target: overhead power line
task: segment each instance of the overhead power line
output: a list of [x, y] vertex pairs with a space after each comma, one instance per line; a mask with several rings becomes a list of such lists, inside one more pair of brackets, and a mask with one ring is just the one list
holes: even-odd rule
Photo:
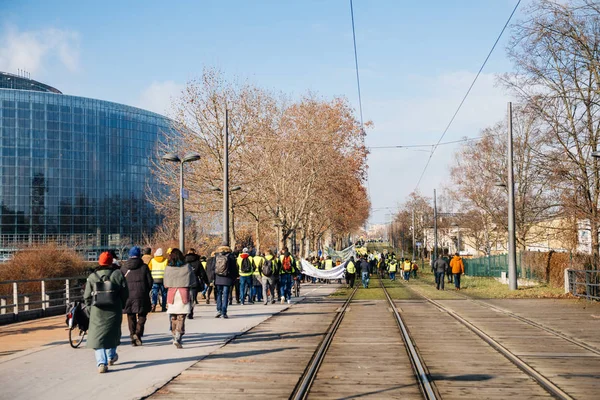
[[355, 28], [353, 8], [353, 1], [351, 0], [350, 1], [351, 18], [352, 24], [353, 41], [356, 75], [357, 85], [360, 117], [361, 129], [364, 134], [363, 112], [362, 107], [361, 90], [360, 86], [359, 69], [357, 51], [356, 41]]
[[461, 101], [459, 105], [448, 124], [444, 130], [437, 144], [433, 148], [426, 164], [419, 179], [415, 189], [416, 190], [419, 186], [431, 161], [432, 157], [440, 143], [443, 139], [456, 117], [475, 84], [479, 76], [486, 64], [507, 27], [521, 2], [521, 0], [518, 1], [509, 17], [497, 38], [488, 54], [475, 77]]

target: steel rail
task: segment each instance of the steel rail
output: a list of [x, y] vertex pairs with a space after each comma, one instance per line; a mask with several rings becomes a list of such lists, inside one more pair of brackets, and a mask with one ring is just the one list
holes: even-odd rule
[[424, 363], [415, 347], [407, 329], [396, 307], [383, 283], [383, 280], [380, 279], [380, 284], [385, 294], [389, 304], [393, 312], [398, 325], [414, 371], [417, 378], [424, 398], [428, 400], [433, 400], [438, 398], [437, 391], [431, 381], [429, 375]]
[[452, 310], [444, 306], [436, 301], [429, 298], [419, 291], [413, 288], [408, 288], [433, 305], [441, 311], [446, 313], [455, 319], [478, 336], [493, 348], [504, 356], [521, 370], [534, 379], [548, 392], [555, 397], [562, 400], [573, 400], [575, 399], [565, 392], [548, 379], [501, 344], [476, 326], [462, 317]]
[[358, 288], [356, 286], [344, 304], [341, 308], [322, 341], [319, 347], [315, 352], [311, 360], [291, 395], [289, 399], [298, 400], [303, 400], [308, 398], [308, 394], [321, 365], [345, 314], [348, 306], [352, 300]]

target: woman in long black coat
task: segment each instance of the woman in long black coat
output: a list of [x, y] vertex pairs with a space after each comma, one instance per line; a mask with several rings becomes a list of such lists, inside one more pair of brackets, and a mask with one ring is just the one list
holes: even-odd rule
[[127, 281], [129, 292], [129, 297], [124, 308], [123, 312], [127, 314], [132, 346], [141, 346], [146, 318], [151, 309], [150, 293], [153, 283], [153, 279], [150, 271], [148, 267], [141, 258], [141, 251], [139, 247], [135, 246], [129, 251], [129, 259], [122, 264], [121, 271]]

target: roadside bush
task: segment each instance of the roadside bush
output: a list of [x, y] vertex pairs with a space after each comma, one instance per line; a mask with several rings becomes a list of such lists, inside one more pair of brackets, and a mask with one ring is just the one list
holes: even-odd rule
[[[0, 268], [0, 281], [13, 280], [23, 280], [62, 277], [78, 276], [85, 275], [87, 264], [74, 250], [52, 244], [42, 246], [30, 247], [19, 250], [10, 261], [2, 264]], [[36, 293], [40, 291], [40, 284], [35, 282], [19, 284], [20, 292], [25, 292]], [[47, 290], [57, 289], [64, 286], [64, 282], [58, 281], [53, 281], [47, 283]], [[0, 295], [7, 295], [12, 293], [12, 285], [0, 285]]]

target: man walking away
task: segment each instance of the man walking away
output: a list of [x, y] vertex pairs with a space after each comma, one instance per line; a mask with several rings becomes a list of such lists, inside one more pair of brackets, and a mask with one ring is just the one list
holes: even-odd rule
[[185, 263], [190, 265], [194, 271], [194, 275], [196, 279], [196, 285], [190, 288], [190, 298], [191, 302], [190, 307], [190, 313], [188, 316], [189, 320], [194, 318], [194, 307], [197, 302], [197, 296], [201, 286], [201, 284], [208, 285], [208, 280], [206, 272], [201, 262], [200, 256], [196, 254], [196, 250], [192, 248], [188, 250], [188, 253], [185, 257]]
[[249, 254], [247, 248], [244, 248], [242, 252], [237, 259], [237, 264], [239, 269], [240, 299], [242, 305], [245, 305], [246, 295], [248, 296], [248, 303], [253, 304], [251, 296], [251, 291], [253, 284], [252, 277], [254, 270], [254, 265], [252, 259]]
[[258, 253], [257, 255], [253, 256], [252, 259], [254, 265], [254, 269], [252, 279], [252, 301], [261, 302], [263, 301], [262, 274], [262, 268], [264, 261], [264, 257]]
[[460, 290], [460, 282], [461, 274], [464, 274], [464, 266], [462, 258], [460, 257], [458, 252], [457, 252], [450, 262], [450, 264], [454, 278], [454, 282], [456, 290]]
[[129, 251], [129, 259], [124, 262], [120, 272], [125, 276], [129, 290], [129, 296], [125, 305], [123, 312], [127, 314], [128, 324], [132, 346], [141, 346], [147, 314], [151, 311], [150, 292], [153, 285], [153, 280], [149, 268], [140, 257], [142, 252], [139, 247], [135, 246]]
[[447, 259], [440, 257], [434, 261], [433, 266], [434, 271], [435, 275], [436, 289], [439, 290], [441, 289], [444, 290], [444, 281], [445, 283], [444, 274], [448, 267]]
[[356, 274], [356, 266], [354, 260], [354, 256], [351, 256], [346, 266], [346, 280], [347, 288], [353, 288], [354, 286]]
[[209, 282], [205, 287], [203, 294], [206, 300], [206, 304], [210, 304], [210, 299], [211, 293], [214, 293], [214, 297], [216, 302], [216, 291], [213, 292], [214, 287], [215, 267], [215, 252], [212, 252], [208, 259], [205, 263], [205, 270], [207, 274], [208, 282]]
[[395, 281], [396, 274], [398, 267], [398, 263], [396, 259], [394, 258], [392, 258], [388, 264], [388, 268], [389, 276], [391, 281]]
[[216, 301], [217, 311], [216, 318], [228, 318], [227, 311], [229, 296], [231, 289], [239, 274], [236, 260], [228, 246], [219, 246], [215, 254], [215, 287], [217, 299]]
[[162, 248], [158, 248], [155, 253], [154, 256], [148, 265], [154, 282], [152, 288], [152, 303], [151, 312], [155, 312], [157, 303], [159, 289], [161, 292], [162, 308], [162, 312], [166, 311], [167, 293], [163, 283], [164, 275], [168, 260], [163, 257], [163, 252]]
[[417, 278], [417, 272], [419, 268], [417, 263], [416, 260], [412, 260], [412, 266], [413, 278]]
[[452, 268], [449, 263], [446, 270], [446, 274], [448, 281], [448, 283], [453, 283], [453, 277]]
[[278, 269], [277, 262], [271, 250], [269, 248], [265, 253], [264, 260], [261, 267], [261, 274], [264, 305], [267, 305], [269, 301], [268, 297], [268, 293], [271, 292], [271, 304], [275, 304], [277, 299], [276, 280], [275, 271]]
[[291, 302], [291, 290], [293, 277], [296, 273], [295, 265], [295, 261], [289, 252], [287, 248], [283, 248], [284, 253], [280, 257], [280, 267], [279, 271], [280, 289], [281, 305], [287, 300], [288, 304], [292, 303]]
[[403, 266], [404, 280], [409, 281], [412, 268], [412, 264], [410, 260], [406, 259], [405, 261], [404, 259]]
[[362, 257], [360, 262], [359, 267], [361, 273], [363, 288], [368, 288], [370, 279], [369, 274], [370, 268], [369, 264], [364, 257]]

